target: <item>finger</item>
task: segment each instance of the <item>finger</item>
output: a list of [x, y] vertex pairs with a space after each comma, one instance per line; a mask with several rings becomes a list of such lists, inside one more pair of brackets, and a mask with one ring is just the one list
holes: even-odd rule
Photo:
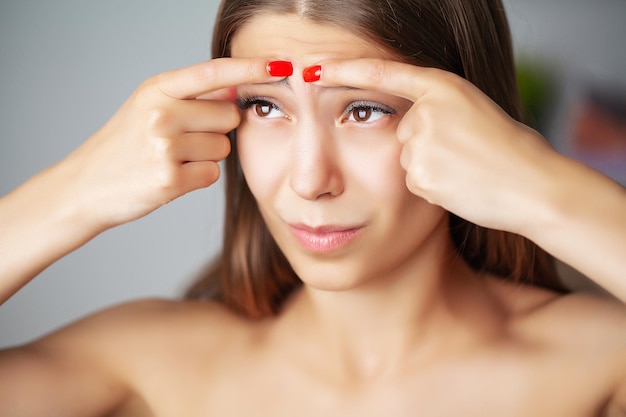
[[195, 98], [202, 100], [209, 100], [228, 101], [237, 104], [237, 91], [235, 86], [232, 86], [202, 94]]
[[239, 109], [236, 104], [224, 101], [192, 100], [178, 100], [166, 108], [160, 109], [151, 114], [150, 126], [161, 134], [174, 136], [184, 132], [208, 132], [227, 133], [238, 126], [241, 118]]
[[176, 144], [175, 157], [180, 161], [190, 162], [207, 161], [219, 161], [224, 159], [230, 153], [231, 147], [230, 142], [226, 135], [214, 133], [188, 133], [176, 139]]
[[162, 92], [170, 97], [178, 99], [187, 99], [196, 98], [210, 92], [229, 87], [245, 84], [268, 82], [277, 79], [268, 73], [268, 60], [263, 58], [220, 58], [187, 67], [162, 73], [155, 78], [156, 85]]
[[183, 165], [181, 173], [183, 186], [182, 192], [184, 194], [197, 189], [208, 187], [217, 181], [220, 175], [220, 168], [218, 163], [213, 161], [202, 161], [198, 162], [190, 162]]
[[241, 118], [241, 114], [238, 106], [234, 103], [226, 101], [191, 100], [177, 102], [176, 112], [179, 112], [178, 116], [183, 128], [185, 132], [208, 132], [227, 133], [234, 129], [239, 125]]
[[369, 90], [374, 90], [383, 92], [407, 99], [414, 102], [416, 101], [431, 88], [437, 77], [445, 71], [431, 68], [426, 68], [399, 62], [379, 59], [355, 59], [353, 60], [334, 60], [324, 61], [321, 66], [320, 80], [314, 83], [323, 86], [343, 86]]

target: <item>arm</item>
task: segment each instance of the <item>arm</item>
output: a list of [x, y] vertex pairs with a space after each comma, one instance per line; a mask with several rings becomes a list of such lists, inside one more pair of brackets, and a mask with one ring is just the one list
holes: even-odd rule
[[0, 352], [0, 416], [95, 416], [107, 415], [112, 411], [120, 407], [131, 392], [110, 371], [103, 369], [101, 364], [95, 362], [78, 346], [65, 354], [57, 349], [54, 342], [47, 341], [24, 347]]
[[[230, 152], [230, 143], [225, 134], [237, 126], [240, 120], [239, 109], [232, 101], [233, 85], [271, 81], [264, 59], [222, 59], [158, 75], [142, 84], [110, 121], [63, 161], [37, 175], [0, 200], [0, 301], [4, 301], [49, 265], [105, 230], [141, 217], [185, 193], [212, 184], [219, 176], [218, 162]], [[149, 326], [136, 319], [144, 309], [123, 308], [91, 317], [29, 345], [0, 352], [0, 416], [92, 416], [105, 415], [130, 404], [138, 381], [146, 376], [130, 368], [145, 356], [146, 347], [157, 342], [137, 329], [162, 329], [153, 323]]]
[[626, 303], [626, 189], [618, 183], [580, 163], [550, 151], [542, 156], [543, 163], [536, 167], [542, 170], [544, 187], [537, 187], [534, 191], [536, 195], [529, 195], [529, 201], [535, 202], [535, 210], [527, 216], [533, 216], [533, 221], [524, 221], [521, 231], [524, 235], [564, 262], [575, 268], [606, 289], [622, 301]]
[[219, 176], [218, 162], [230, 152], [230, 143], [225, 134], [239, 125], [239, 111], [232, 97], [234, 85], [267, 81], [271, 79], [263, 59], [223, 59], [203, 63], [158, 75], [144, 82], [111, 119], [96, 133], [64, 160], [36, 176], [0, 200], [0, 302], [4, 301], [52, 263], [85, 243], [103, 231], [143, 216], [172, 200], [193, 190], [211, 185]]
[[[153, 367], [154, 351], [162, 344], [163, 332], [167, 332], [167, 322], [172, 320], [170, 301], [148, 300], [114, 307], [85, 318], [31, 344], [0, 352], [0, 416], [81, 417], [113, 415], [120, 411], [129, 411], [128, 415], [147, 415], [146, 406], [141, 399], [141, 388], [137, 388], [144, 380], [146, 366]], [[160, 355], [159, 362], [168, 361]]]
[[65, 186], [71, 183], [75, 175], [70, 168], [60, 163], [40, 173], [4, 197], [0, 199], [0, 303], [4, 301], [47, 267], [66, 254], [81, 246], [100, 232], [101, 227], [92, 223], [81, 214], [81, 209], [70, 196], [64, 195]]

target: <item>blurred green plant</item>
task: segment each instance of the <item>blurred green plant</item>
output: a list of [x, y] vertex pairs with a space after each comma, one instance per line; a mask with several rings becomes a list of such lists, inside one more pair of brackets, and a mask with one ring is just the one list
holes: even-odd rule
[[518, 59], [516, 63], [517, 79], [523, 113], [524, 115], [524, 122], [544, 135], [549, 119], [557, 88], [553, 73], [543, 64], [535, 60], [525, 59]]

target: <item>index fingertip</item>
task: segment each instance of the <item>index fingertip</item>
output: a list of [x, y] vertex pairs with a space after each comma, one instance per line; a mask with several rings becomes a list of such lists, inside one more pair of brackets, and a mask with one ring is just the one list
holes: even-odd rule
[[287, 77], [293, 75], [293, 66], [292, 62], [288, 61], [280, 60], [274, 60], [276, 61], [271, 61], [266, 64], [266, 70], [270, 76], [277, 77]]
[[384, 92], [413, 101], [417, 100], [422, 94], [424, 86], [424, 76], [420, 71], [420, 67], [406, 63], [386, 59], [374, 58], [359, 58], [355, 59], [330, 60], [319, 63], [320, 68], [318, 84], [324, 86], [344, 86], [367, 90], [374, 90]]

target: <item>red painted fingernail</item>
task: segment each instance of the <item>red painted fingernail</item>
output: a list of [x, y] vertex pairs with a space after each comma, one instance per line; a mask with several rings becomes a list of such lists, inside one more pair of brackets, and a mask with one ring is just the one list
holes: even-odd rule
[[316, 65], [308, 67], [303, 71], [303, 78], [305, 82], [315, 82], [320, 80], [322, 71], [322, 67], [319, 65]]
[[267, 71], [271, 76], [280, 77], [285, 77], [293, 75], [293, 66], [291, 62], [287, 61], [273, 61], [268, 63], [266, 67]]

